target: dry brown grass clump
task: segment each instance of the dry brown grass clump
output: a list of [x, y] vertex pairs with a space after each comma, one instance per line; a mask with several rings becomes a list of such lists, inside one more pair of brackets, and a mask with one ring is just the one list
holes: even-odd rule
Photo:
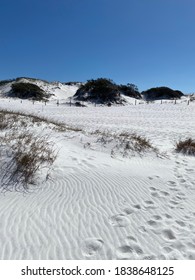
[[132, 149], [133, 150], [139, 153], [150, 151], [157, 152], [157, 149], [154, 147], [153, 146], [150, 142], [150, 140], [142, 136], [136, 134], [132, 134], [130, 137], [131, 143], [132, 143], [131, 147]]
[[186, 155], [194, 155], [195, 157], [195, 140], [191, 139], [193, 138], [189, 138], [187, 139], [182, 141], [181, 139], [180, 141], [176, 143], [176, 151], [180, 153], [182, 153]]
[[7, 127], [7, 123], [5, 119], [5, 115], [4, 114], [0, 112], [0, 130], [2, 130], [6, 128]]
[[50, 118], [36, 116], [36, 115], [18, 112], [11, 111], [5, 110], [0, 110], [0, 130], [2, 130], [6, 128], [13, 129], [17, 129], [23, 127], [38, 126], [42, 126], [40, 125], [45, 124], [46, 126], [59, 132], [70, 131], [79, 132], [83, 132], [82, 128], [74, 127], [70, 126], [64, 123], [61, 123], [57, 121], [49, 119]]
[[134, 134], [122, 133], [120, 134], [119, 134], [118, 138], [120, 142], [120, 146], [123, 146], [124, 152], [123, 151], [123, 156], [127, 156], [130, 151], [131, 154], [131, 152], [141, 156], [148, 153], [153, 153], [157, 155], [158, 156], [160, 155], [158, 149], [151, 144], [150, 140], [140, 135], [133, 133]]
[[152, 154], [156, 155], [158, 157], [165, 157], [165, 154], [160, 153], [158, 149], [150, 142], [150, 140], [143, 136], [139, 135], [135, 133], [126, 132], [126, 131], [119, 134], [106, 132], [106, 131], [102, 132], [98, 130], [97, 130], [92, 133], [92, 135], [98, 135], [98, 137], [95, 142], [96, 143], [91, 143], [89, 142], [84, 145], [85, 148], [100, 145], [102, 149], [110, 149], [111, 153], [111, 156], [114, 157], [120, 156], [129, 158], [137, 155], [143, 157], [141, 156]]
[[7, 154], [7, 159], [3, 166], [3, 175], [1, 183], [4, 191], [10, 191], [14, 190], [19, 191], [24, 191], [28, 190], [28, 184], [34, 184], [37, 172], [43, 169], [46, 169], [48, 175], [49, 170], [55, 160], [57, 155], [54, 149], [54, 144], [48, 140], [48, 136], [37, 136], [32, 133], [28, 132], [19, 133], [16, 131], [12, 131], [12, 132], [1, 138], [1, 145], [3, 144]]

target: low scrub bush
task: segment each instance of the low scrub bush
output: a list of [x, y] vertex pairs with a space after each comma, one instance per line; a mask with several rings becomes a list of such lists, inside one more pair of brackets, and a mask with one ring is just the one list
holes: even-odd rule
[[96, 80], [88, 80], [86, 84], [82, 85], [81, 86], [77, 91], [75, 95], [75, 98], [81, 101], [91, 101], [93, 100], [98, 102], [99, 103], [115, 102], [120, 99], [119, 98], [119, 92], [117, 87], [112, 80], [104, 78], [100, 78]]
[[47, 95], [41, 88], [34, 84], [30, 83], [25, 83], [19, 82], [17, 83], [13, 83], [12, 86], [12, 90], [10, 94], [12, 96], [17, 97], [22, 99], [26, 99], [41, 100], [46, 100], [48, 96]]
[[180, 99], [183, 95], [183, 93], [182, 92], [178, 90], [174, 90], [170, 88], [166, 87], [155, 87], [157, 88], [152, 88], [142, 92], [142, 94], [145, 100], [148, 101], [164, 99]]
[[118, 85], [111, 80], [112, 79], [103, 78], [99, 78], [95, 80], [93, 79], [89, 80], [84, 84], [81, 85], [74, 96], [75, 100], [85, 101], [89, 101], [104, 104], [106, 104], [111, 107], [112, 103], [120, 104], [124, 104], [125, 100], [122, 96], [123, 95], [136, 98], [141, 99], [141, 96], [139, 92], [137, 87], [133, 84], [122, 85]]
[[121, 93], [127, 96], [138, 99], [142, 99], [142, 97], [138, 90], [138, 87], [136, 85], [128, 83], [127, 85], [122, 85], [118, 86], [119, 89]]

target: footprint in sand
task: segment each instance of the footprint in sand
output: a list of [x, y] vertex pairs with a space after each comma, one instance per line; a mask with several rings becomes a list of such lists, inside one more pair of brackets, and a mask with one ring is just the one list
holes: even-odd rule
[[168, 192], [164, 191], [160, 191], [160, 194], [162, 194], [162, 196], [166, 197], [170, 195]]
[[186, 251], [186, 244], [179, 240], [176, 240], [172, 242], [170, 247], [174, 249], [175, 251], [175, 249], [179, 251], [179, 252]]
[[170, 186], [176, 186], [177, 185], [175, 181], [167, 181], [167, 184]]
[[139, 232], [146, 234], [147, 232], [147, 230], [145, 226], [141, 226], [138, 228]]
[[172, 225], [174, 221], [173, 222], [173, 217], [171, 215], [167, 214], [164, 215], [165, 219], [165, 224], [167, 224], [167, 226], [171, 226]]
[[80, 160], [79, 165], [83, 166], [81, 167], [94, 168], [94, 165], [88, 162], [90, 161], [84, 159], [82, 160]]
[[183, 183], [181, 184], [186, 183], [186, 180], [182, 178], [181, 180], [180, 178], [180, 183]]
[[129, 226], [130, 222], [127, 216], [123, 214], [118, 214], [113, 216], [112, 215], [109, 219], [109, 222], [112, 226], [117, 227], [125, 227]]
[[147, 255], [143, 257], [143, 260], [156, 260], [156, 256], [154, 255]]
[[194, 171], [193, 169], [185, 169], [186, 172], [190, 173]]
[[148, 177], [149, 180], [153, 180], [155, 178], [152, 177]]
[[190, 216], [186, 215], [183, 217], [187, 220], [190, 220], [192, 218]]
[[164, 215], [166, 219], [173, 219], [173, 217], [171, 215], [167, 214]]
[[96, 158], [93, 156], [87, 156], [86, 158], [90, 161], [94, 161]]
[[183, 186], [188, 189], [194, 189], [193, 186], [193, 184], [190, 177], [193, 175], [193, 168], [190, 168], [189, 163], [190, 165], [189, 161], [185, 160], [183, 160], [180, 162], [181, 166], [176, 166], [176, 168], [175, 175], [178, 181], [179, 185]]
[[127, 207], [123, 209], [123, 211], [126, 215], [130, 215], [142, 209], [141, 205], [137, 204], [136, 205], [132, 205], [132, 207]]
[[101, 249], [104, 243], [101, 239], [93, 238], [89, 238], [85, 240], [83, 245], [82, 248], [82, 253], [84, 256], [91, 257], [95, 256]]
[[154, 187], [149, 187], [149, 190], [151, 191], [155, 191], [158, 190]]
[[132, 247], [128, 245], [123, 245], [125, 246], [122, 246], [118, 248], [117, 249], [116, 251], [117, 259], [124, 259], [122, 260], [127, 259], [135, 259], [134, 252], [133, 248]]
[[136, 243], [137, 243], [137, 239], [135, 237], [131, 236], [127, 236], [126, 240], [127, 238], [127, 243], [128, 241], [132, 241]]
[[160, 216], [158, 215], [153, 215], [152, 217], [153, 219], [159, 221], [164, 219]]
[[184, 196], [182, 195], [177, 194], [176, 197], [176, 199], [180, 200], [183, 201], [181, 200], [186, 200], [185, 195]]
[[78, 165], [82, 167], [92, 168], [95, 166], [91, 164], [91, 162], [90, 164], [88, 160], [83, 159], [83, 161], [81, 158], [81, 160], [75, 157], [71, 157], [72, 160], [76, 162], [77, 162]]
[[170, 190], [175, 192], [179, 191], [179, 189], [174, 187], [170, 187]]
[[176, 238], [173, 231], [170, 229], [164, 229], [162, 232], [162, 236], [167, 240], [172, 240], [176, 239]]
[[130, 214], [134, 213], [134, 209], [133, 209], [129, 207], [128, 209], [128, 207], [124, 209], [123, 212], [127, 215], [132, 215]]
[[178, 192], [178, 195], [182, 197], [185, 197], [186, 195], [186, 194], [182, 192]]
[[147, 205], [154, 205], [154, 202], [150, 200], [147, 200], [143, 202]]
[[147, 223], [150, 227], [154, 227], [155, 228], [160, 226], [161, 225], [158, 221], [150, 220], [148, 221], [147, 222]]
[[166, 246], [161, 249], [166, 253], [169, 253], [173, 251], [173, 248]]
[[180, 202], [175, 200], [170, 200], [170, 204], [173, 205], [170, 207], [178, 205]]
[[145, 202], [144, 200], [144, 208], [145, 210], [156, 209], [157, 207], [154, 202], [150, 200], [146, 200]]
[[143, 255], [143, 251], [141, 247], [136, 244], [132, 244], [134, 243], [130, 244], [124, 245], [118, 248], [117, 247], [116, 254], [118, 259], [134, 259], [139, 258], [139, 256]]
[[138, 210], [142, 209], [141, 208], [141, 205], [137, 204], [132, 206], [134, 207], [134, 208]]
[[151, 195], [156, 198], [160, 199], [164, 199], [164, 198], [169, 196], [170, 194], [166, 191], [161, 191], [157, 189], [151, 187], [150, 189], [151, 191]]
[[179, 226], [184, 227], [186, 226], [185, 222], [184, 222], [180, 220], [177, 220], [175, 221]]
[[73, 157], [69, 157], [74, 161], [78, 161], [78, 159], [77, 158], [72, 156]]
[[191, 260], [195, 260], [195, 252], [189, 252], [188, 250], [187, 259]]
[[156, 198], [160, 198], [160, 196], [158, 192], [151, 192], [151, 195]]
[[[154, 180], [156, 177], [158, 179], [161, 177], [157, 175], [153, 177], [149, 176], [148, 179], [150, 180]], [[155, 178], [154, 178], [154, 177], [155, 177]]]

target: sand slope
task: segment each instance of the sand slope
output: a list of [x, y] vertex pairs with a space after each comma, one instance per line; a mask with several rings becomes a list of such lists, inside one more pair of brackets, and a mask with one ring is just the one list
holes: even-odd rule
[[[195, 259], [195, 185], [194, 180], [195, 158], [176, 154], [174, 150], [174, 141], [184, 137], [195, 137], [195, 106], [183, 104], [155, 104], [109, 108], [99, 107], [80, 108], [57, 106], [51, 103], [46, 106], [24, 102], [2, 100], [0, 107], [25, 112], [29, 112], [76, 127], [84, 129], [81, 131], [58, 132], [52, 131], [51, 136], [59, 150], [58, 157], [53, 167], [50, 180], [45, 181], [44, 174], [40, 174], [37, 184], [28, 194], [14, 192], [0, 193], [0, 259]], [[162, 152], [167, 151], [167, 157], [159, 158], [154, 155], [148, 155], [144, 157], [134, 156], [127, 158], [119, 157], [111, 158], [109, 146], [103, 149], [95, 141], [95, 136], [89, 133], [97, 130], [118, 133], [122, 131], [132, 131], [148, 137]], [[90, 147], [86, 146], [87, 142], [96, 143]]]

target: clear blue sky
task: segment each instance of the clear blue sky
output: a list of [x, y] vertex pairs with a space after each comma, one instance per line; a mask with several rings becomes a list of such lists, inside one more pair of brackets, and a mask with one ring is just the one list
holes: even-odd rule
[[141, 91], [156, 86], [167, 86], [187, 92], [195, 92], [195, 0], [16, 0], [0, 0], [0, 80], [24, 76], [40, 78], [52, 81], [85, 81], [92, 78], [104, 77], [113, 79], [117, 83], [135, 83]]

